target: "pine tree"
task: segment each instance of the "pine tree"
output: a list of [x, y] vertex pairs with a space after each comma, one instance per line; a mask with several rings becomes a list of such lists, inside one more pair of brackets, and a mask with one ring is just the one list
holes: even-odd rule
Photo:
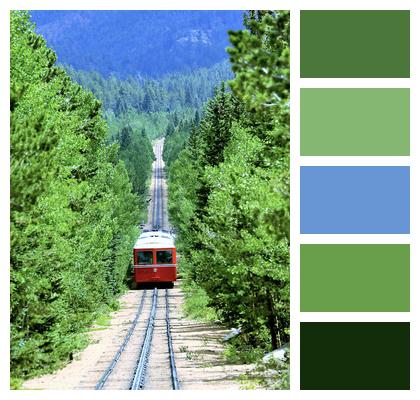
[[124, 126], [120, 133], [120, 136], [119, 141], [121, 150], [124, 150], [128, 148], [131, 142], [133, 134], [133, 131], [130, 125], [125, 125], [127, 126]]
[[54, 64], [56, 57], [39, 34], [35, 34], [27, 12], [13, 11], [11, 15], [11, 39], [10, 44], [11, 66], [11, 175], [11, 179], [10, 324], [10, 362], [12, 379], [30, 377], [59, 366], [87, 342], [83, 334], [102, 309], [113, 304], [116, 294], [122, 292], [133, 243], [137, 234], [138, 199], [134, 194], [124, 166], [117, 158], [118, 145], [106, 145], [107, 127], [102, 117], [100, 102], [90, 93], [71, 81], [65, 72]]
[[[169, 193], [171, 219], [179, 229], [177, 240], [184, 256], [182, 265], [186, 283], [205, 292], [204, 297], [209, 305], [217, 310], [218, 316], [231, 325], [241, 325], [242, 334], [236, 343], [244, 349], [256, 346], [264, 351], [276, 348], [289, 340], [289, 226], [290, 218], [289, 183], [289, 13], [274, 11], [250, 11], [245, 17], [245, 30], [229, 33], [233, 46], [229, 51], [235, 78], [229, 82], [232, 92], [227, 92], [223, 86], [215, 91], [214, 96], [207, 104], [197, 129], [192, 128], [185, 148], [169, 166]], [[175, 135], [167, 141], [172, 145]]]
[[121, 87], [118, 93], [117, 100], [115, 108], [115, 113], [117, 116], [126, 114], [128, 110], [128, 106], [126, 93], [126, 91], [122, 88]]

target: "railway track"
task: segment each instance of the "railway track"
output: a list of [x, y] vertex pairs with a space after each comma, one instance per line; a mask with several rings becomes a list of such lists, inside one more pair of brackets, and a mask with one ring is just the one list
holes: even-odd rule
[[[168, 289], [160, 289], [156, 287], [152, 290], [143, 290], [135, 316], [123, 341], [97, 383], [95, 387], [96, 390], [117, 389], [141, 390], [146, 389], [167, 389], [180, 390], [180, 385], [176, 369], [172, 340], [170, 317], [170, 309]], [[162, 150], [163, 142], [159, 141], [155, 146], [156, 159], [154, 167], [154, 181], [152, 211], [152, 226], [159, 226], [164, 223], [163, 176]], [[149, 313], [146, 320], [145, 316], [146, 302], [149, 307]]]
[[146, 295], [146, 290], [144, 290], [142, 296], [135, 318], [132, 323], [127, 333], [123, 342], [119, 348], [111, 362], [104, 372], [100, 379], [96, 385], [94, 390], [99, 390], [103, 389], [109, 377], [112, 373], [114, 371], [115, 367], [120, 359], [122, 354], [131, 338], [132, 335], [137, 325], [138, 321], [143, 309]]
[[155, 288], [153, 292], [153, 298], [152, 305], [144, 338], [141, 350], [131, 385], [130, 390], [136, 390], [143, 389], [145, 385], [146, 373], [148, 364], [152, 341], [154, 327], [156, 315], [157, 303], [157, 288]]
[[[151, 290], [144, 290], [134, 319], [122, 343], [95, 386], [95, 390], [118, 389], [141, 390], [151, 388], [180, 390], [180, 385], [176, 368], [171, 333], [169, 296], [168, 289], [161, 289], [155, 288]], [[151, 302], [147, 322], [143, 328], [139, 327], [141, 320], [146, 321], [145, 314], [145, 301]], [[137, 348], [137, 356], [133, 366], [133, 346]], [[153, 371], [149, 370], [150, 359], [154, 359]], [[160, 331], [155, 336], [155, 328]], [[140, 343], [138, 335], [142, 337]]]
[[164, 201], [163, 188], [164, 182], [163, 165], [162, 156], [163, 142], [159, 141], [155, 146], [155, 150], [156, 158], [154, 169], [154, 184], [152, 209], [151, 224], [152, 228], [164, 228], [166, 224], [165, 218], [164, 205]]

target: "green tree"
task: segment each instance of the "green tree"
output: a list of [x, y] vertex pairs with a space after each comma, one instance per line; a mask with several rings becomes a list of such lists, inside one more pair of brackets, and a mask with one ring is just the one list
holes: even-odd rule
[[11, 162], [10, 167], [11, 197], [10, 201], [11, 233], [10, 276], [11, 378], [26, 378], [57, 367], [70, 358], [75, 350], [87, 343], [83, 333], [103, 307], [112, 305], [116, 294], [121, 292], [130, 261], [133, 243], [138, 233], [136, 227], [139, 215], [138, 197], [132, 193], [132, 187], [124, 164], [118, 160], [118, 145], [107, 145], [107, 126], [102, 114], [100, 102], [90, 93], [71, 81], [63, 69], [55, 66], [56, 56], [46, 45], [42, 37], [35, 34], [27, 12], [13, 11], [11, 15], [11, 94]]
[[188, 139], [174, 162], [169, 147], [177, 137], [171, 134], [164, 147], [169, 163], [169, 201], [171, 221], [178, 227], [178, 245], [183, 254], [181, 265], [187, 281], [192, 281], [206, 291], [210, 303], [224, 320], [242, 329], [242, 343], [247, 346], [260, 347], [264, 349], [275, 348], [289, 340], [289, 87], [289, 13], [275, 11], [250, 11], [245, 16], [245, 30], [230, 33], [232, 47], [229, 51], [232, 68], [236, 78], [229, 82], [232, 92], [228, 92], [222, 85], [207, 104], [198, 127], [193, 122]]

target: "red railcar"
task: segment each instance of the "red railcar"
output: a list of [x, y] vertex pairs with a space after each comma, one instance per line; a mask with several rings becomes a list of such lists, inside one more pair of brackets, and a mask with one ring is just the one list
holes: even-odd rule
[[176, 250], [173, 236], [170, 232], [162, 231], [149, 231], [141, 234], [133, 249], [134, 281], [139, 284], [146, 283], [166, 283], [173, 284], [176, 279], [177, 270], [176, 269]]

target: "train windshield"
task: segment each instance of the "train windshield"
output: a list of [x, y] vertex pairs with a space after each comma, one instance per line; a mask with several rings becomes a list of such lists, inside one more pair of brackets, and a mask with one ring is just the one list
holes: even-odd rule
[[153, 264], [153, 252], [151, 251], [139, 251], [137, 254], [137, 263], [138, 265]]
[[157, 262], [157, 264], [171, 264], [173, 263], [172, 258], [172, 251], [168, 250], [160, 250], [156, 252]]

